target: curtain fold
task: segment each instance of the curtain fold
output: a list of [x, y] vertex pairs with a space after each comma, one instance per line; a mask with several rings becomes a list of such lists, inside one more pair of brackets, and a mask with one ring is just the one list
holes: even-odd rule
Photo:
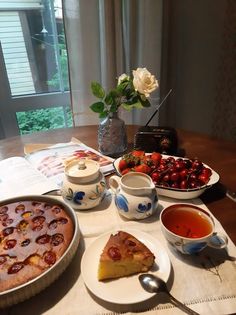
[[[64, 0], [63, 5], [65, 32], [67, 45], [71, 92], [71, 100], [75, 125], [89, 125], [98, 123], [98, 115], [91, 111], [89, 107], [95, 100], [90, 90], [91, 81], [97, 81], [102, 84], [105, 89], [110, 89], [116, 85], [116, 79], [123, 73], [131, 74], [129, 73], [138, 67], [145, 67], [156, 76], [160, 83], [160, 79], [162, 19], [162, 0], [88, 0]], [[122, 110], [121, 117], [128, 123], [145, 124], [154, 111], [159, 97], [159, 89], [153, 96], [153, 107], [141, 110], [135, 110], [130, 113]], [[157, 125], [157, 115], [152, 123]]]
[[116, 83], [116, 78], [118, 73], [122, 73], [125, 69], [124, 62], [124, 44], [122, 30], [122, 23], [119, 22], [122, 21], [122, 1], [113, 1], [99, 1], [100, 21], [100, 28], [99, 32], [100, 38], [100, 47], [101, 69], [101, 83], [105, 89], [109, 89], [113, 87]]
[[228, 0], [226, 4], [225, 16], [222, 34], [222, 42], [219, 63], [219, 68], [216, 86], [216, 95], [213, 116], [212, 131], [212, 135], [220, 139], [223, 139], [236, 141], [236, 41], [235, 37], [236, 31], [236, 2], [233, 0]]

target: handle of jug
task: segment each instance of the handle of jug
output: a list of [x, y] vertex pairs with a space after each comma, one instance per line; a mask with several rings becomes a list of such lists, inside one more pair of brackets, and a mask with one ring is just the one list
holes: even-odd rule
[[119, 176], [115, 175], [114, 175], [110, 177], [109, 180], [109, 185], [111, 189], [114, 193], [116, 193], [118, 188], [119, 188], [121, 180], [121, 178]]

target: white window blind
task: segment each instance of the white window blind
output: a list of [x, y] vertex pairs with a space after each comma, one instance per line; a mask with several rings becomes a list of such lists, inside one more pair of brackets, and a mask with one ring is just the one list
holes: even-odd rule
[[1, 0], [0, 3], [0, 9], [5, 10], [17, 10], [24, 9], [22, 10], [31, 9], [38, 9], [42, 7], [42, 0], [41, 1], [39, 0]]
[[35, 93], [35, 90], [32, 76], [29, 61], [24, 39], [20, 19], [18, 12], [11, 12], [5, 11], [0, 13], [0, 40], [4, 57], [7, 72], [12, 95], [16, 95], [27, 94]]

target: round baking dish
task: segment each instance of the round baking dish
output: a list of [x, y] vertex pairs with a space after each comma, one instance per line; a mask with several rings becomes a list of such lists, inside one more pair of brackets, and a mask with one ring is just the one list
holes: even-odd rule
[[74, 231], [72, 239], [69, 245], [61, 257], [57, 261], [57, 262], [42, 273], [42, 274], [23, 284], [8, 290], [0, 292], [0, 308], [4, 308], [23, 301], [35, 295], [46, 288], [56, 280], [63, 272], [68, 266], [76, 252], [80, 239], [80, 232], [77, 217], [73, 209], [68, 205], [58, 198], [46, 196], [38, 195], [27, 195], [8, 199], [6, 199], [0, 202], [0, 206], [6, 205], [20, 201], [38, 201], [45, 202], [50, 204], [54, 204], [61, 205], [64, 209], [71, 219], [74, 227]]

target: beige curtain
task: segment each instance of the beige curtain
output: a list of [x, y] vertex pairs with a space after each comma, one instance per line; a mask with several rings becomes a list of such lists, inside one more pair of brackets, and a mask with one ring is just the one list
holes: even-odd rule
[[[74, 116], [74, 121], [75, 125], [89, 125], [98, 123], [98, 116], [90, 110], [89, 105], [96, 100], [91, 94], [90, 87], [91, 81], [98, 81], [107, 89], [112, 88], [116, 83], [116, 79], [120, 74], [125, 73], [129, 74], [132, 70], [138, 67], [145, 67], [156, 76], [161, 84], [160, 72], [162, 32], [162, 0], [64, 0], [63, 5], [65, 29], [68, 53], [69, 67], [71, 90], [71, 99]], [[159, 99], [159, 89], [152, 97], [153, 108], [130, 112], [122, 112], [121, 115], [127, 123], [145, 124], [154, 111]], [[157, 116], [153, 119], [152, 124], [157, 124]]]

